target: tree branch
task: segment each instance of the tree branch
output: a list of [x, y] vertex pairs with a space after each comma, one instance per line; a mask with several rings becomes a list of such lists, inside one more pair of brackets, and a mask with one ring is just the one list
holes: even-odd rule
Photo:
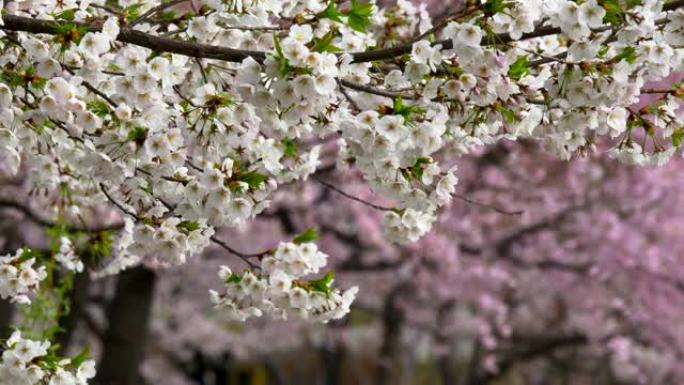
[[[259, 62], [264, 62], [267, 52], [259, 51], [234, 49], [225, 47], [197, 43], [153, 35], [127, 27], [122, 27], [117, 38], [119, 42], [132, 44], [158, 51], [175, 53], [192, 57], [219, 60], [233, 62], [240, 62], [249, 57]], [[51, 34], [56, 35], [61, 27], [68, 25], [74, 25], [85, 28], [88, 32], [100, 32], [102, 27], [98, 24], [75, 22], [68, 23], [7, 14], [2, 16], [4, 24], [0, 29], [10, 31]], [[405, 44], [383, 49], [352, 53], [354, 62], [367, 62], [394, 58], [411, 52], [414, 43], [410, 42]], [[519, 41], [562, 33], [559, 27], [540, 26], [531, 33], [523, 34]], [[484, 37], [481, 43], [483, 45], [506, 44], [514, 41], [509, 34], [498, 34], [493, 36]], [[684, 0], [677, 0], [669, 2], [663, 6], [663, 11], [672, 11], [684, 6]], [[434, 45], [440, 44], [445, 49], [453, 48], [452, 39], [445, 39], [434, 43]], [[601, 32], [614, 28], [610, 26], [604, 26], [593, 30], [595, 32]]]
[[[57, 222], [44, 218], [36, 213], [27, 206], [21, 203], [2, 197], [4, 198], [0, 198], [0, 208], [3, 207], [11, 208], [21, 212], [26, 218], [39, 225], [46, 227], [56, 226]], [[67, 224], [66, 228], [71, 231], [76, 231], [99, 232], [111, 230], [118, 230], [124, 227], [124, 222], [117, 222], [112, 224], [85, 224], [81, 225], [73, 224]]]
[[[261, 63], [266, 57], [266, 53], [261, 51], [241, 50], [217, 46], [184, 41], [160, 36], [156, 36], [127, 27], [122, 27], [116, 40], [124, 43], [128, 43], [158, 51], [175, 53], [191, 57], [211, 59], [234, 62], [240, 62], [250, 56]], [[66, 23], [13, 15], [2, 15], [3, 24], [0, 28], [7, 31], [13, 31], [57, 35], [60, 27], [70, 24], [85, 28], [89, 32], [101, 32], [101, 25], [74, 22]]]

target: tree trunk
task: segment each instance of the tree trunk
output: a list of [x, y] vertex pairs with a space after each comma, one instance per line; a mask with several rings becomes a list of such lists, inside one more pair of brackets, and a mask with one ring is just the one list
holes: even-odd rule
[[334, 346], [327, 346], [320, 350], [324, 364], [325, 374], [325, 385], [342, 385], [342, 362], [344, 353], [342, 348], [336, 345]]
[[146, 346], [148, 323], [156, 278], [155, 273], [147, 268], [140, 266], [126, 271], [119, 276], [115, 296], [109, 308], [108, 315], [108, 327], [103, 342], [103, 354], [101, 358], [94, 383], [98, 385], [138, 385], [142, 383], [139, 373], [138, 368], [143, 359]]
[[[264, 364], [268, 377], [268, 385], [284, 385], [284, 381], [280, 372], [280, 370], [275, 362], [271, 359], [267, 358]], [[217, 381], [217, 385], [222, 385], [225, 384]]]
[[3, 339], [9, 336], [11, 329], [10, 330], [13, 315], [14, 311], [14, 307], [8, 300], [4, 300], [0, 299], [0, 339]]
[[[0, 299], [0, 340], [7, 338], [11, 332], [12, 322], [15, 309], [14, 305], [10, 303], [9, 299]], [[7, 222], [1, 224], [2, 225], [0, 229], [6, 238], [5, 240], [5, 244], [0, 247], [0, 255], [4, 255], [13, 253], [20, 239], [17, 233], [17, 227], [11, 225]]]
[[442, 385], [457, 385], [457, 378], [454, 372], [453, 363], [449, 354], [445, 354], [440, 357], [438, 362]]
[[376, 371], [376, 385], [393, 385], [397, 383], [396, 379], [399, 378], [397, 367], [397, 358], [399, 353], [400, 347], [401, 332], [404, 316], [402, 309], [398, 305], [398, 299], [404, 295], [409, 287], [407, 283], [401, 283], [394, 288], [386, 300], [385, 303], [382, 316], [383, 330], [383, 337], [382, 344], [380, 348], [379, 360]]
[[90, 284], [90, 278], [88, 270], [77, 274], [74, 278], [74, 283], [70, 298], [70, 311], [59, 320], [60, 326], [63, 331], [57, 335], [56, 341], [59, 345], [61, 354], [66, 355], [72, 342], [73, 336], [78, 327], [79, 321], [83, 319], [83, 316], [88, 299], [88, 291]]

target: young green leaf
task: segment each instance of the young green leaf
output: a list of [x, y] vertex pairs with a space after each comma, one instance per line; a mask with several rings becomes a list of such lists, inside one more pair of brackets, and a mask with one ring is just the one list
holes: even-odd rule
[[514, 63], [513, 62], [509, 68], [508, 73], [509, 77], [515, 80], [520, 80], [524, 76], [529, 73], [529, 62], [527, 56], [522, 55], [518, 56]]
[[308, 229], [299, 234], [294, 237], [293, 242], [293, 243], [298, 244], [310, 242], [317, 240], [319, 237], [317, 232], [315, 228], [308, 228]]

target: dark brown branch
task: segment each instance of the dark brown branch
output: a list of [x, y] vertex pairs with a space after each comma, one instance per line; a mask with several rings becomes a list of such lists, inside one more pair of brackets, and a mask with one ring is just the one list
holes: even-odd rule
[[[119, 42], [132, 44], [158, 51], [175, 53], [191, 57], [238, 62], [250, 57], [259, 62], [263, 62], [266, 57], [266, 52], [261, 51], [243, 50], [184, 41], [160, 36], [156, 36], [127, 27], [122, 27], [117, 38]], [[13, 15], [3, 15], [4, 24], [0, 29], [8, 31], [18, 31], [56, 35], [61, 27], [64, 27], [67, 23]], [[391, 59], [411, 52], [414, 43], [408, 43], [398, 46], [364, 52], [353, 53], [354, 62], [364, 62]], [[558, 34], [562, 31], [558, 27], [541, 26], [530, 33], [524, 34], [519, 40], [524, 40]], [[507, 34], [499, 34], [483, 38], [482, 45], [506, 44], [515, 41]], [[68, 24], [82, 27], [91, 32], [101, 32], [101, 25], [85, 23], [72, 22]], [[662, 10], [671, 11], [684, 6], [684, 0], [675, 0], [664, 5]], [[446, 39], [433, 43], [442, 45], [443, 49], [453, 49], [452, 39]], [[611, 25], [592, 30], [597, 33], [613, 28]]]
[[[413, 47], [413, 41], [405, 44], [393, 47], [363, 52], [359, 52], [352, 54], [354, 58], [354, 62], [366, 62], [384, 60], [404, 55], [410, 53]], [[534, 38], [560, 34], [562, 30], [558, 27], [542, 26], [537, 28], [532, 32], [523, 34], [517, 41], [529, 40]], [[517, 40], [512, 39], [509, 34], [504, 33], [491, 36], [484, 36], [480, 44], [484, 46], [510, 43]], [[663, 11], [672, 11], [684, 6], [684, 0], [678, 0], [669, 2], [663, 6]], [[453, 49], [453, 44], [451, 39], [444, 39], [433, 43], [433, 45], [441, 45], [443, 49]], [[612, 29], [614, 26], [604, 26], [591, 30], [594, 32], [603, 32]]]
[[[246, 50], [241, 50], [211, 45], [197, 43], [153, 35], [126, 27], [122, 27], [116, 40], [127, 43], [151, 49], [157, 51], [175, 53], [191, 57], [211, 59], [234, 62], [240, 62], [246, 58], [251, 57], [260, 62], [264, 60], [266, 56], [265, 52]], [[13, 15], [3, 15], [4, 24], [0, 29], [8, 31], [20, 31], [32, 33], [41, 33], [53, 35], [57, 35], [60, 27], [66, 23]], [[101, 25], [73, 22], [69, 23], [84, 28], [90, 32], [101, 32]]]
[[[36, 213], [27, 206], [18, 202], [4, 198], [0, 198], [0, 207], [6, 207], [14, 209], [21, 212], [28, 219], [41, 226], [50, 227], [57, 225], [57, 223], [41, 216]], [[112, 224], [85, 224], [81, 225], [75, 224], [67, 224], [66, 228], [71, 231], [78, 231], [99, 232], [113, 230], [118, 230], [124, 227], [124, 222], [117, 222]]]

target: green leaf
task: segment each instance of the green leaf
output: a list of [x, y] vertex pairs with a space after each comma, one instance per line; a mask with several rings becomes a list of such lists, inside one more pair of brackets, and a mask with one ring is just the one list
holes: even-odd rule
[[315, 228], [312, 227], [307, 229], [293, 238], [293, 243], [298, 244], [306, 243], [311, 242], [316, 240], [320, 237], [319, 236]]
[[352, 7], [350, 13], [368, 17], [372, 15], [373, 11], [373, 4], [369, 2], [360, 2], [357, 0], [352, 0]]
[[630, 46], [629, 47], [625, 47], [621, 52], [612, 59], [612, 61], [616, 63], [621, 61], [624, 60], [628, 62], [629, 64], [633, 64], [636, 60], [637, 59], [636, 50], [634, 47]]
[[319, 18], [325, 18], [338, 22], [342, 23], [343, 22], [341, 18], [343, 15], [336, 7], [336, 6], [335, 2], [331, 0], [328, 4], [327, 8], [322, 12], [319, 14]]
[[281, 78], [285, 78], [293, 69], [288, 60], [284, 56], [280, 42], [276, 34], [274, 32], [273, 36], [274, 40], [274, 46], [276, 53], [276, 58], [279, 62], [279, 74]]
[[89, 347], [86, 347], [76, 356], [72, 358], [70, 363], [74, 368], [78, 368], [88, 359], [90, 352], [90, 351]]
[[309, 288], [314, 291], [322, 292], [329, 295], [332, 290], [332, 285], [334, 281], [335, 276], [333, 271], [328, 271], [323, 278], [317, 280], [313, 280], [309, 282]]
[[263, 183], [268, 180], [268, 176], [259, 173], [255, 171], [251, 171], [240, 175], [238, 179], [243, 182], [248, 184], [251, 189], [258, 189], [261, 185]]
[[111, 231], [104, 231], [101, 232], [90, 234], [84, 244], [84, 248], [78, 253], [82, 255], [84, 261], [88, 261], [96, 264], [104, 258], [109, 257], [112, 253], [114, 238]]
[[393, 115], [402, 115], [407, 122], [411, 120], [411, 116], [415, 113], [419, 113], [424, 110], [421, 107], [409, 105], [404, 105], [402, 97], [398, 96], [394, 101], [392, 112]]
[[175, 11], [171, 10], [169, 11], [165, 11], [159, 14], [159, 16], [162, 21], [169, 22], [174, 21], [177, 17], [177, 15]]
[[96, 100], [87, 103], [87, 108], [92, 112], [97, 115], [101, 118], [103, 118], [108, 115], [110, 111], [107, 103], [101, 100]]
[[505, 120], [509, 123], [515, 123], [519, 121], [518, 117], [517, 116], [514, 111], [508, 108], [503, 106], [500, 106], [495, 109], [500, 113], [501, 113]]
[[194, 221], [191, 221], [185, 220], [180, 222], [177, 226], [178, 229], [183, 229], [189, 232], [195, 231], [201, 228], [198, 222]]
[[276, 51], [277, 57], [282, 58], [284, 58], [284, 56], [280, 42], [278, 37], [274, 31], [273, 35], [274, 43], [274, 47]]
[[129, 131], [127, 135], [127, 139], [130, 141], [134, 141], [136, 144], [141, 145], [146, 139], [148, 132], [147, 128], [138, 126]]
[[684, 140], [684, 127], [683, 127], [676, 129], [673, 133], [671, 138], [673, 146], [678, 147], [680, 147], [682, 143]]
[[292, 158], [296, 158], [298, 154], [298, 152], [297, 143], [292, 139], [288, 137], [286, 137], [281, 140], [281, 144], [283, 145], [284, 149], [284, 154]]
[[605, 9], [606, 13], [603, 20], [606, 24], [607, 23], [614, 25], [618, 25], [622, 23], [623, 10], [619, 0], [602, 0], [598, 2]]
[[524, 55], [518, 56], [514, 63], [509, 67], [508, 76], [515, 80], [520, 80], [524, 76], [529, 73], [529, 64], [528, 57]]
[[332, 42], [336, 35], [333, 31], [330, 31], [324, 35], [321, 39], [317, 39], [313, 48], [313, 51], [320, 52], [340, 52], [341, 50], [340, 48], [333, 45]]
[[423, 172], [424, 170], [423, 165], [432, 163], [432, 159], [424, 157], [419, 157], [411, 168], [411, 175], [417, 178], [422, 178]]
[[73, 21], [75, 18], [75, 14], [78, 10], [78, 8], [71, 8], [73, 9], [68, 9], [62, 12], [58, 13], [55, 17], [55, 19], [62, 20]]
[[350, 14], [348, 18], [348, 23], [349, 27], [359, 32], [364, 33], [366, 32], [366, 28], [370, 23], [370, 21], [366, 18], [365, 17], [353, 14]]
[[359, 32], [366, 32], [366, 27], [371, 24], [370, 18], [373, 12], [374, 8], [373, 4], [369, 2], [360, 2], [357, 0], [352, 0], [351, 9], [344, 14], [349, 17], [347, 21], [349, 27]]
[[232, 274], [230, 276], [226, 278], [225, 282], [226, 284], [231, 283], [240, 283], [242, 279], [242, 277], [241, 276], [234, 273], [230, 273]]
[[513, 3], [509, 1], [499, 0], [487, 0], [484, 5], [484, 9], [485, 13], [491, 15], [502, 12], [513, 5]]
[[29, 248], [23, 248], [21, 253], [19, 257], [19, 263], [25, 262], [33, 258], [34, 258], [38, 259], [41, 255], [40, 251], [33, 250]]
[[125, 8], [124, 12], [126, 20], [130, 22], [131, 22], [139, 18], [141, 14], [140, 15], [140, 10], [144, 3], [137, 3], [129, 6]]

